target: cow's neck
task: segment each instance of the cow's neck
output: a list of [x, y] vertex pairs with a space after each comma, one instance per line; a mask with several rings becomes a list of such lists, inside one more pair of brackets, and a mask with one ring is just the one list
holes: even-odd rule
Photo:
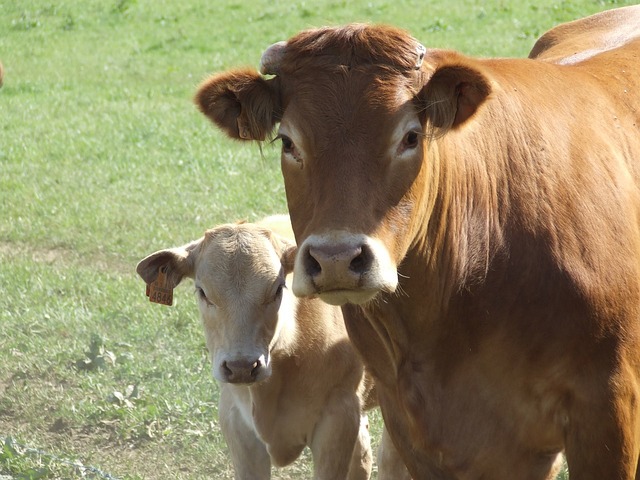
[[[397, 293], [368, 307], [368, 312], [379, 317], [393, 318], [394, 326], [387, 330], [395, 332], [395, 342], [425, 346], [437, 341], [436, 333], [443, 325], [453, 298], [474, 290], [483, 283], [493, 261], [503, 248], [503, 234], [500, 219], [504, 217], [504, 209], [508, 208], [508, 201], [500, 196], [509, 191], [500, 167], [507, 159], [494, 151], [485, 151], [492, 142], [479, 143], [473, 132], [458, 133], [450, 132], [446, 140], [434, 141], [429, 148], [420, 178], [414, 220], [413, 241], [398, 268], [400, 287]], [[395, 350], [405, 352], [412, 351], [409, 344]]]

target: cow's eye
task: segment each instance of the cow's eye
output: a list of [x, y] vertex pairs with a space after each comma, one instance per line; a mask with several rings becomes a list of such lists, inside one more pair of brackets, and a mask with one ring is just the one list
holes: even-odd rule
[[208, 305], [210, 306], [214, 306], [214, 303], [209, 300], [206, 295], [204, 291], [201, 287], [197, 286], [195, 288], [198, 298], [203, 301]]
[[293, 153], [295, 147], [293, 141], [288, 137], [284, 135], [280, 135], [280, 140], [281, 138], [283, 152], [288, 153]]
[[420, 133], [412, 130], [407, 133], [404, 137], [402, 143], [402, 147], [405, 149], [413, 149], [417, 147], [419, 142]]
[[300, 169], [304, 169], [304, 162], [299, 150], [291, 139], [291, 138], [283, 134], [279, 134], [276, 138], [282, 142], [282, 151], [289, 159], [294, 160]]

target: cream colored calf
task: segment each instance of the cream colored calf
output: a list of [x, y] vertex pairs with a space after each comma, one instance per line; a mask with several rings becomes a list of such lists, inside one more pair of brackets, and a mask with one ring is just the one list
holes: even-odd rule
[[310, 447], [314, 462], [314, 479], [369, 479], [372, 463], [367, 416], [362, 413], [371, 391], [360, 362], [347, 337], [340, 308], [330, 306], [319, 300], [295, 299], [288, 285], [287, 276], [292, 270], [295, 247], [287, 216], [277, 216], [266, 219], [262, 225], [245, 223], [222, 225], [207, 231], [203, 238], [183, 246], [159, 251], [143, 259], [136, 270], [149, 286], [161, 276], [171, 290], [185, 277], [193, 278], [214, 376], [221, 384], [219, 411], [220, 422], [238, 479], [269, 479], [271, 465], [282, 466], [292, 463], [306, 446]]

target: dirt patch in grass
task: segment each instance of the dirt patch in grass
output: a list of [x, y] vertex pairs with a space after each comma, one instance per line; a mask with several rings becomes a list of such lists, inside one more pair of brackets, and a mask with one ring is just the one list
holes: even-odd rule
[[57, 264], [76, 265], [89, 266], [99, 271], [123, 274], [132, 273], [135, 271], [135, 263], [128, 263], [121, 258], [115, 255], [101, 252], [93, 252], [89, 255], [80, 253], [72, 249], [63, 247], [44, 248], [40, 248], [25, 244], [0, 241], [0, 259], [19, 257], [29, 259], [34, 262], [48, 265]]

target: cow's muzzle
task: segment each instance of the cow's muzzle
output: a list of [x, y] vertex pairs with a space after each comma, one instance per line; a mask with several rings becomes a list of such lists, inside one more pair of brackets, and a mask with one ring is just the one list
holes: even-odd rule
[[300, 297], [318, 296], [328, 303], [335, 305], [350, 303], [362, 304], [370, 300], [382, 291], [393, 292], [397, 285], [397, 269], [391, 260], [387, 250], [380, 242], [368, 236], [346, 232], [335, 232], [324, 235], [312, 235], [304, 241], [298, 251], [294, 270], [293, 293]]
[[303, 258], [304, 266], [306, 274], [316, 278], [323, 277], [330, 277], [337, 278], [344, 277], [343, 280], [349, 283], [356, 283], [370, 270], [373, 261], [370, 249], [365, 245], [331, 245], [322, 244], [320, 245], [310, 245]]

